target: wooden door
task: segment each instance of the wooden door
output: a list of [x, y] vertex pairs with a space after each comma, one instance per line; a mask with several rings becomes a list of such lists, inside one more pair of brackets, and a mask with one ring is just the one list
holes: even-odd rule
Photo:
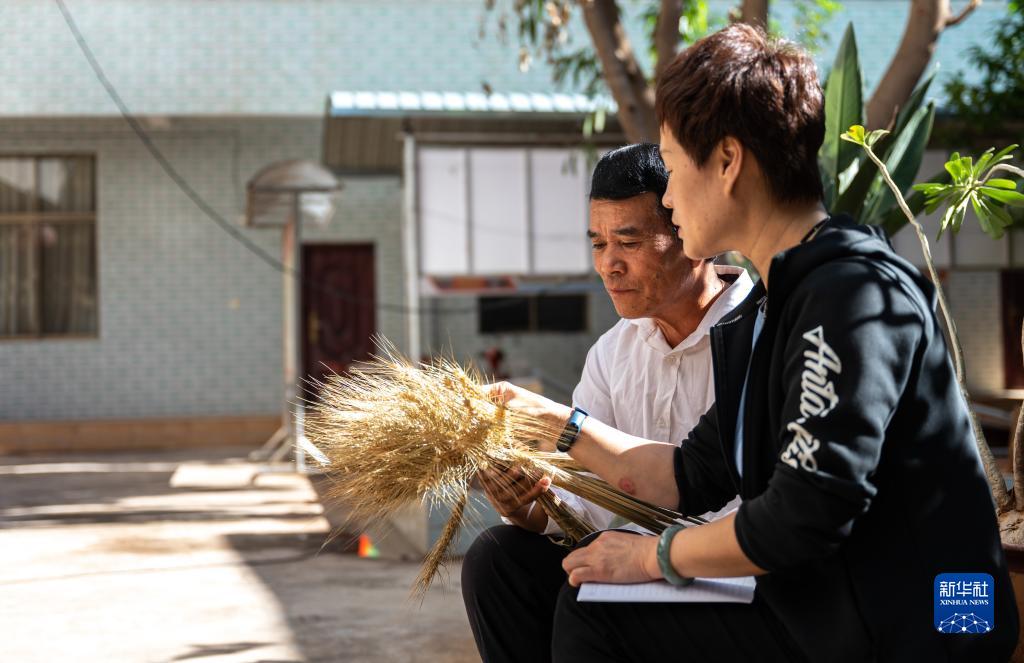
[[1002, 316], [1004, 345], [1005, 389], [1024, 388], [1024, 358], [1022, 360], [1021, 335], [1024, 318], [1024, 269], [1004, 270], [1002, 276]]
[[319, 380], [332, 373], [344, 373], [352, 362], [367, 359], [374, 349], [371, 338], [375, 332], [375, 270], [373, 245], [305, 245], [303, 249], [303, 351], [304, 376]]

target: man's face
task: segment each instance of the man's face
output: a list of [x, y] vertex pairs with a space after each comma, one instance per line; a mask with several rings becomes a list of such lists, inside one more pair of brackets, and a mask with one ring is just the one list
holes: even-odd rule
[[692, 262], [686, 258], [678, 241], [670, 227], [659, 213], [656, 194], [647, 193], [624, 200], [592, 200], [590, 204], [590, 223], [588, 234], [591, 239], [594, 268], [601, 277], [619, 316], [626, 318], [656, 317], [663, 308], [677, 304], [692, 268]]
[[662, 201], [663, 205], [672, 210], [672, 222], [678, 229], [678, 237], [682, 239], [686, 255], [694, 259], [702, 259], [715, 256], [730, 248], [721, 246], [721, 229], [715, 220], [721, 218], [721, 201], [715, 196], [721, 191], [721, 184], [713, 176], [713, 158], [700, 169], [678, 143], [672, 132], [663, 126], [660, 135], [660, 151], [669, 174], [668, 186]]

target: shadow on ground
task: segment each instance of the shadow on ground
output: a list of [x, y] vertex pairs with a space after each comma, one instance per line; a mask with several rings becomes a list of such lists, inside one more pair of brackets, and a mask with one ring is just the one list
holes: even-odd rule
[[362, 559], [342, 552], [344, 539], [324, 546], [330, 532], [317, 499], [306, 478], [292, 474], [261, 475], [254, 485], [170, 487], [170, 479], [179, 463], [196, 460], [218, 466], [237, 461], [238, 451], [0, 459], [0, 582], [0, 619], [6, 635], [0, 643], [0, 660], [20, 662], [74, 660], [79, 663], [118, 661], [229, 663], [304, 663], [334, 661], [413, 661], [459, 663], [478, 660], [459, 595], [457, 564], [451, 571], [447, 589], [436, 585], [420, 604], [408, 598], [419, 564]]

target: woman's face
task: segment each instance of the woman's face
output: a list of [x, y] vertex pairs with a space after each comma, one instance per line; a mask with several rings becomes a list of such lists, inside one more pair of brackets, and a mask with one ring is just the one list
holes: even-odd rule
[[660, 151], [669, 174], [668, 186], [662, 204], [672, 210], [672, 222], [678, 229], [678, 235], [683, 241], [683, 249], [687, 257], [693, 259], [706, 259], [735, 248], [729, 245], [729, 238], [725, 235], [728, 228], [729, 190], [722, 175], [717, 152], [702, 167], [698, 167], [678, 142], [670, 130], [663, 125], [660, 136]]

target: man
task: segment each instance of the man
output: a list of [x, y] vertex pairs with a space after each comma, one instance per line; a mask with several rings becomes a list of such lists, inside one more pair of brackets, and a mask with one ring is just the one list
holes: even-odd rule
[[[655, 145], [643, 144], [624, 147], [606, 154], [595, 167], [590, 194], [590, 236], [594, 265], [621, 319], [590, 350], [572, 401], [595, 418], [637, 436], [676, 443], [683, 439], [713, 401], [709, 328], [747, 296], [753, 284], [744, 270], [685, 257], [669, 212], [661, 203], [669, 177]], [[477, 645], [484, 661], [547, 660], [550, 656], [551, 627], [556, 598], [566, 576], [560, 565], [568, 550], [538, 534], [558, 534], [558, 528], [533, 501], [547, 487], [513, 471], [507, 474], [485, 473], [480, 478], [491, 501], [509, 525], [490, 529], [477, 539], [463, 561], [463, 593]], [[613, 519], [611, 513], [559, 490], [559, 496], [600, 530], [608, 527]], [[507, 629], [510, 619], [516, 620], [517, 629]]]
[[[658, 537], [605, 532], [564, 558], [568, 579], [556, 606], [552, 656], [557, 661], [909, 661], [913, 660], [1006, 661], [1017, 643], [1018, 617], [991, 496], [980, 463], [964, 399], [959, 391], [935, 308], [934, 286], [894, 251], [882, 231], [824, 211], [816, 155], [824, 139], [824, 100], [813, 59], [798, 47], [745, 25], [734, 25], [702, 39], [681, 53], [660, 76], [656, 95], [662, 154], [671, 178], [663, 203], [671, 209], [687, 256], [698, 259], [735, 249], [748, 259], [762, 277], [747, 299], [712, 330], [716, 402], [680, 446], [637, 439], [535, 394], [504, 383], [492, 387], [492, 395], [552, 426], [575, 420], [565, 434], [569, 455], [612, 484], [632, 484], [636, 497], [690, 514], [714, 508], [739, 494], [744, 499], [737, 511], [704, 526], [668, 529]], [[585, 582], [632, 583], [661, 578], [680, 586], [694, 577], [758, 576], [752, 604], [602, 604], [577, 601], [576, 587]], [[955, 635], [939, 631], [940, 580], [947, 574], [981, 574], [990, 622], [965, 606], [959, 617], [973, 620]]]

